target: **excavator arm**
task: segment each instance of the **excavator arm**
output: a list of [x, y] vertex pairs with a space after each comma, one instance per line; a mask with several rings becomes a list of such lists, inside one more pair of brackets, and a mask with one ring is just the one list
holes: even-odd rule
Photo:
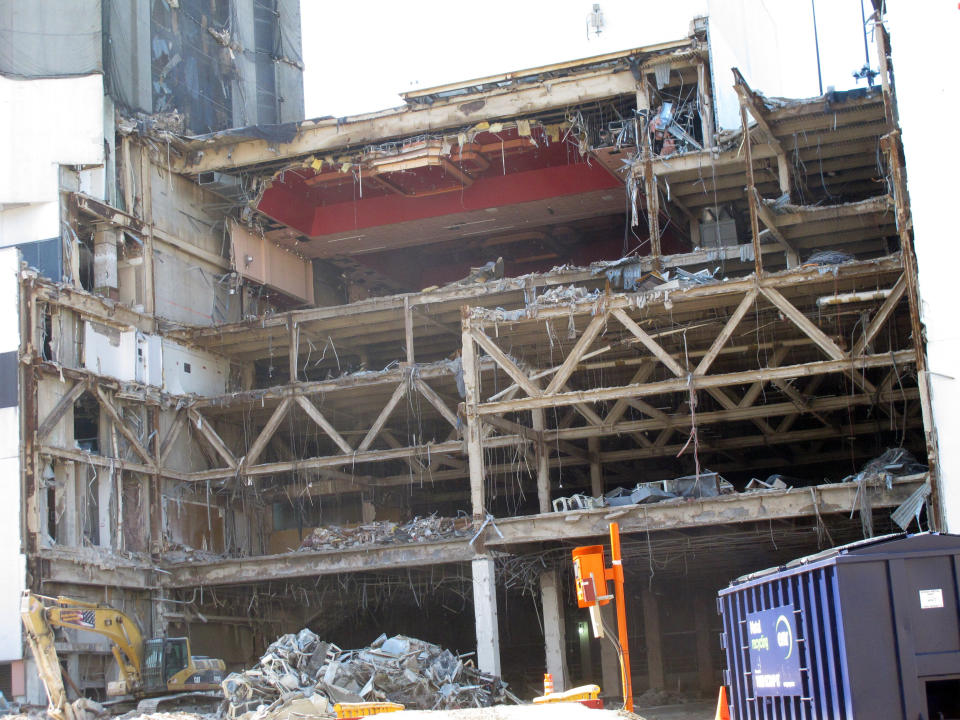
[[123, 694], [134, 693], [142, 687], [142, 667], [144, 644], [142, 635], [136, 623], [123, 613], [108, 606], [76, 600], [64, 597], [52, 598], [24, 591], [21, 600], [21, 618], [27, 633], [28, 641], [35, 658], [50, 701], [50, 714], [57, 720], [75, 720], [68, 702], [54, 642], [53, 627], [70, 628], [99, 634], [111, 640], [113, 654], [119, 666]]
[[56, 720], [76, 720], [73, 708], [68, 702], [58, 657], [55, 647], [53, 630], [46, 618], [46, 609], [39, 597], [29, 592], [24, 592], [21, 598], [21, 617], [30, 647], [37, 665], [39, 675], [48, 696], [49, 703], [48, 714]]

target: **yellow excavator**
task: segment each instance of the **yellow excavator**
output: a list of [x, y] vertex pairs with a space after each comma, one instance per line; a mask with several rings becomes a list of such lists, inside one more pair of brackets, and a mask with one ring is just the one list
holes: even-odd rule
[[54, 642], [54, 627], [70, 628], [99, 634], [111, 640], [113, 654], [118, 664], [120, 681], [108, 683], [107, 696], [131, 696], [137, 699], [164, 694], [169, 696], [144, 701], [150, 706], [140, 709], [153, 710], [165, 700], [178, 701], [191, 697], [196, 700], [215, 701], [223, 697], [212, 695], [209, 691], [223, 692], [220, 685], [225, 675], [225, 662], [220, 659], [192, 656], [188, 638], [159, 638], [144, 640], [138, 625], [128, 615], [108, 606], [62, 597], [53, 598], [39, 595], [27, 590], [21, 596], [21, 617], [29, 643], [49, 699], [48, 713], [56, 720], [82, 720], [83, 713], [68, 702], [64, 679]]

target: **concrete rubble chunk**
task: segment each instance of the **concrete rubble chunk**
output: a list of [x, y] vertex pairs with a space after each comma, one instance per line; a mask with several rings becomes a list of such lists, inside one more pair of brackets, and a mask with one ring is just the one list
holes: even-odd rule
[[297, 633], [283, 635], [270, 645], [256, 666], [241, 673], [232, 673], [222, 683], [225, 699], [225, 716], [234, 720], [281, 720], [301, 712], [307, 701], [316, 709], [313, 715], [332, 716], [334, 705], [339, 702], [396, 702], [412, 709], [452, 709], [468, 707], [487, 707], [504, 702], [509, 696], [506, 683], [475, 668], [470, 654], [458, 655], [437, 645], [403, 635], [389, 637], [382, 635], [366, 648], [345, 650], [322, 640], [308, 628]]
[[[406, 523], [400, 524], [389, 521], [373, 521], [354, 527], [327, 526], [315, 528], [301, 543], [300, 550], [332, 550], [364, 545], [380, 545], [403, 544], [423, 542], [435, 542], [472, 536], [472, 519], [468, 517], [441, 517], [436, 514], [426, 516], [419, 516]], [[370, 647], [378, 647], [376, 641]]]

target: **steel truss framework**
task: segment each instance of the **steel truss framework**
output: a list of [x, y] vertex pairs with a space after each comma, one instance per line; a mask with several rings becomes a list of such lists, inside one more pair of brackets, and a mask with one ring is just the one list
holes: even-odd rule
[[[534, 308], [521, 320], [506, 325], [488, 312], [465, 312], [463, 320], [463, 357], [467, 390], [466, 413], [473, 513], [486, 513], [485, 491], [488, 471], [484, 451], [491, 439], [514, 436], [532, 441], [537, 449], [536, 463], [541, 513], [549, 510], [549, 456], [552, 447], [594, 464], [649, 457], [678, 455], [691, 445], [689, 436], [670, 443], [672, 435], [702, 426], [748, 421], [761, 432], [697, 442], [699, 452], [733, 451], [876, 432], [884, 421], [842, 422], [835, 414], [847, 414], [853, 406], [877, 406], [887, 414], [886, 427], [918, 427], [916, 411], [903, 413], [887, 406], [893, 400], [908, 402], [920, 398], [916, 386], [903, 387], [903, 370], [916, 362], [915, 349], [907, 343], [879, 353], [872, 348], [882, 330], [887, 329], [905, 293], [906, 279], [891, 264], [870, 264], [837, 268], [836, 282], [846, 287], [879, 287], [884, 300], [847, 350], [810, 318], [813, 311], [786, 297], [804, 284], [804, 292], [816, 291], [818, 270], [795, 271], [681, 291], [653, 302], [644, 296], [608, 295], [560, 308]], [[748, 348], [729, 344], [748, 316], [754, 325], [770, 315], [783, 318], [792, 330], [765, 347], [769, 363], [752, 368], [721, 362], [725, 355], [743, 356]], [[554, 325], [559, 322], [578, 329], [558, 364], [544, 371], [523, 362], [524, 353], [536, 356], [546, 345], [556, 346]], [[626, 435], [635, 439], [637, 447], [594, 455], [557, 443]], [[485, 393], [475, 364], [483, 351], [513, 383], [507, 391]], [[575, 382], [578, 373], [600, 367], [630, 370], [604, 386], [575, 389], [589, 383]], [[665, 412], [647, 399], [679, 396], [688, 408], [697, 408], [700, 393], [712, 398], [718, 409]], [[582, 420], [580, 426], [545, 427], [546, 408], [573, 408]], [[832, 376], [844, 376], [850, 384], [850, 393], [817, 395], [817, 390]], [[658, 336], [676, 339], [679, 329], [662, 323], [665, 308], [684, 336], [682, 348], [667, 349]], [[712, 307], [729, 309], [722, 322], [702, 322], [707, 298]], [[767, 383], [775, 387], [785, 400], [758, 404]], [[816, 419], [815, 427], [791, 429], [802, 415]], [[499, 330], [512, 345], [508, 352], [490, 335]], [[584, 358], [606, 353], [614, 358], [590, 364]], [[628, 407], [642, 415], [642, 419], [623, 420]], [[803, 357], [804, 361], [780, 365], [789, 354]], [[489, 426], [509, 435], [489, 435], [484, 429]], [[610, 347], [633, 348], [629, 355]], [[767, 420], [782, 417], [775, 428]], [[656, 431], [653, 441], [641, 433]]]
[[[904, 316], [906, 281], [897, 257], [842, 266], [825, 275], [818, 269], [800, 269], [662, 294], [608, 294], [563, 307], [531, 305], [524, 318], [506, 325], [482, 309], [464, 311], [461, 348], [467, 399], [459, 409], [449, 390], [453, 376], [447, 366], [410, 364], [386, 372], [329, 381], [301, 382], [255, 393], [265, 408], [245, 446], [221, 430], [231, 408], [245, 408], [247, 397], [232, 397], [226, 412], [218, 399], [192, 399], [187, 403], [155, 398], [152, 407], [170, 417], [165, 432], [153, 432], [147, 442], [126, 420], [130, 389], [86, 372], [38, 365], [40, 372], [61, 372], [68, 388], [37, 426], [38, 451], [44, 455], [193, 483], [276, 476], [307, 470], [326, 471], [313, 490], [318, 493], [355, 489], [365, 485], [410, 483], [410, 474], [386, 475], [370, 470], [371, 464], [400, 460], [422, 465], [429, 454], [433, 481], [471, 479], [472, 510], [485, 513], [480, 478], [512, 470], [486, 461], [484, 449], [514, 447], [531, 454], [542, 512], [549, 510], [549, 471], [556, 466], [594, 466], [639, 459], [675, 456], [686, 447], [690, 429], [741, 423], [735, 436], [699, 439], [698, 452], [724, 452], [828, 440], [840, 434], [855, 435], [917, 427], [920, 392], [905, 370], [917, 363]], [[47, 443], [50, 432], [85, 391], [97, 400], [127, 451], [120, 460]], [[387, 427], [392, 413], [416, 396], [446, 433], [436, 442], [405, 445]], [[324, 455], [263, 461], [264, 452], [283, 425], [308, 423], [326, 442]], [[829, 295], [856, 304], [865, 288], [874, 299], [868, 321], [860, 326], [848, 350], [841, 346], [844, 315], [823, 314], [824, 331], [813, 318], [816, 298]], [[338, 392], [359, 391], [377, 396], [360, 425], [339, 429], [323, 408]], [[179, 471], [167, 462], [176, 441], [187, 428], [213, 465], [207, 470]], [[557, 361], [544, 369], [535, 363], [564, 323], [575, 335]], [[775, 317], [779, 327], [770, 340], [760, 342], [743, 331]], [[842, 420], [854, 408], [876, 408], [880, 416], [852, 422]], [[601, 439], [632, 438], [634, 447], [602, 447]], [[704, 395], [714, 407], [689, 410], [690, 398]], [[493, 386], [498, 376], [507, 378], [507, 387], [484, 394], [483, 385]], [[546, 408], [570, 409], [548, 426]], [[766, 363], [746, 363], [750, 353], [762, 352]], [[600, 371], [607, 382], [599, 388], [589, 374]], [[837, 392], [837, 377], [845, 377], [849, 392]], [[811, 427], [794, 428], [802, 417], [816, 421]], [[363, 473], [341, 471], [362, 464]], [[744, 424], [760, 432], [743, 432]], [[160, 428], [155, 416], [149, 426]]]

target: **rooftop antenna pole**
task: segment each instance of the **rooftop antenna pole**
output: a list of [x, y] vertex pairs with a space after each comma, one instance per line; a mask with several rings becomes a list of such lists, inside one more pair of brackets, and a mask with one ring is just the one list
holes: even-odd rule
[[867, 19], [866, 19], [864, 6], [863, 4], [863, 0], [861, 0], [861, 11], [863, 35], [865, 58], [865, 64], [868, 68], [870, 65], [870, 61], [868, 43]]
[[823, 96], [822, 74], [820, 56], [815, 7], [815, 0], [811, 0], [811, 6], [813, 19], [813, 23], [818, 74], [819, 94]]

